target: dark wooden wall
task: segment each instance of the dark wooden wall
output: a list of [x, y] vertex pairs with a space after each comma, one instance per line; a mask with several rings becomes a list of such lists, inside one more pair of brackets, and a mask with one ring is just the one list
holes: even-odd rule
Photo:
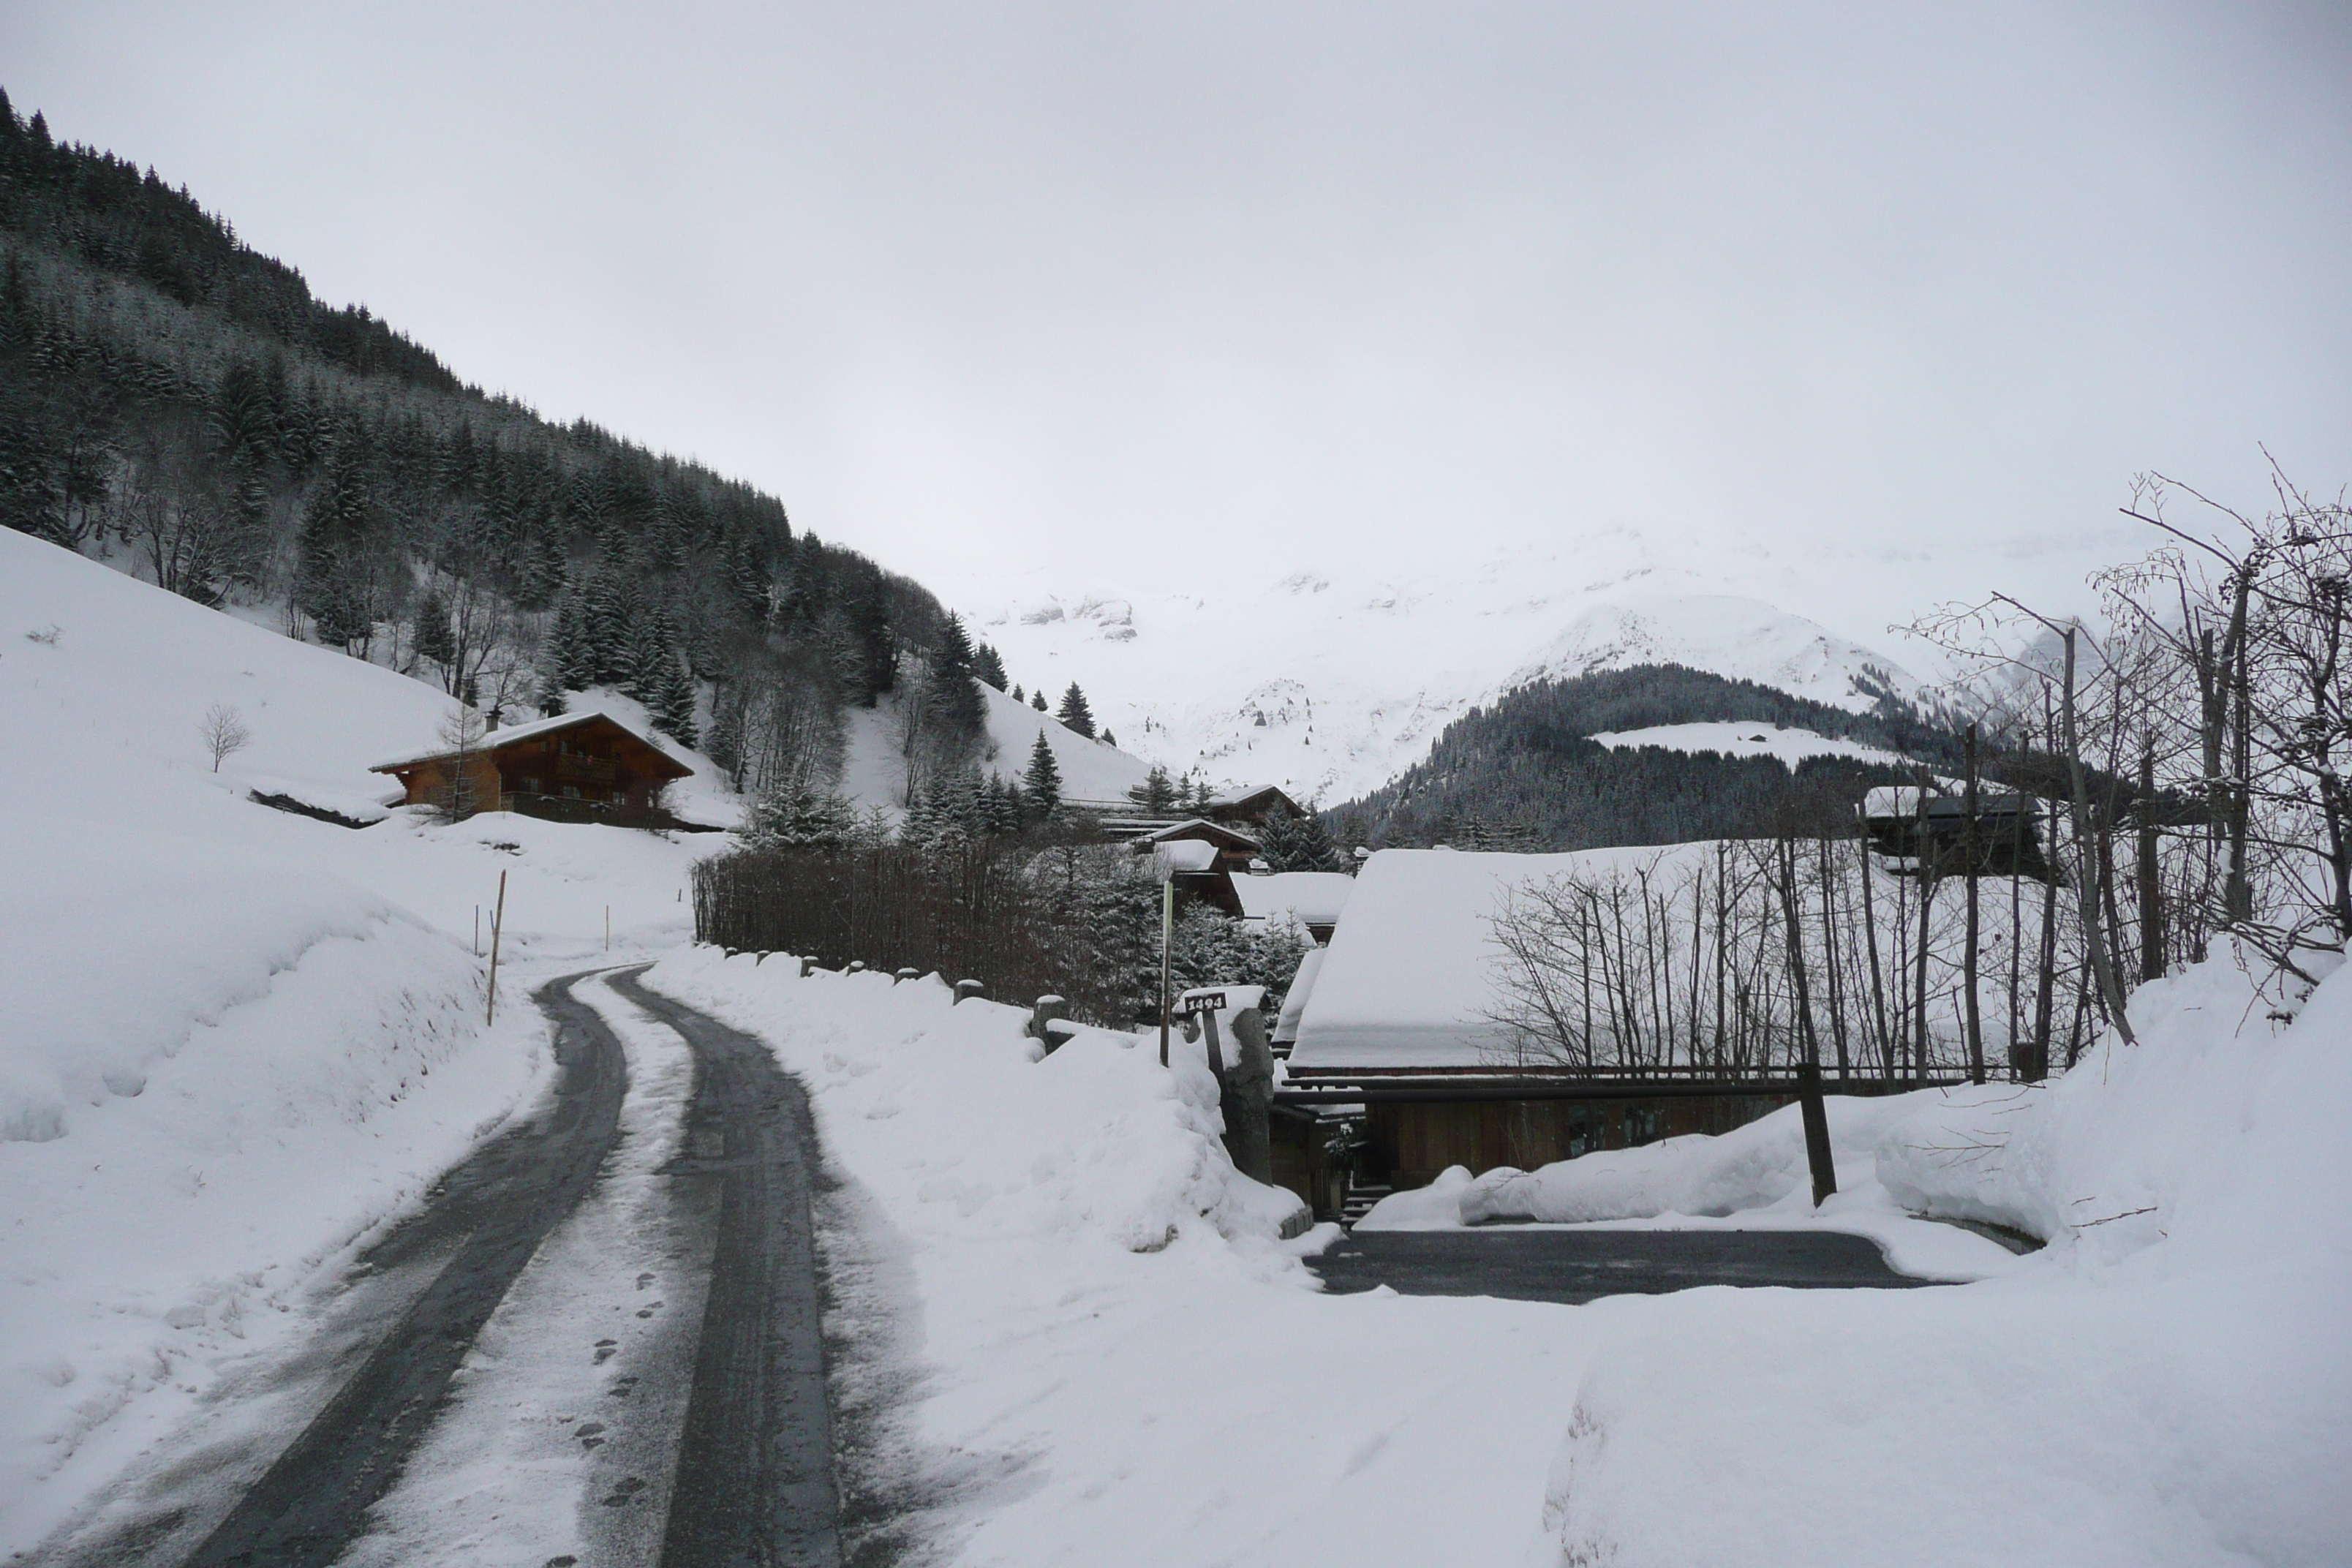
[[1465, 1165], [1475, 1174], [1504, 1165], [1526, 1171], [1599, 1149], [1627, 1148], [1691, 1132], [1718, 1133], [1731, 1130], [1786, 1102], [1775, 1097], [1589, 1100], [1558, 1100], [1472, 1101], [1375, 1102], [1367, 1107], [1368, 1173], [1401, 1188], [1425, 1184], [1450, 1165]]

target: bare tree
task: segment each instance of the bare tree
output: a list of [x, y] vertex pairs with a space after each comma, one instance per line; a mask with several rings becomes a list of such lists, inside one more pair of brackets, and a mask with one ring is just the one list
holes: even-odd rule
[[253, 735], [236, 707], [216, 702], [209, 708], [197, 726], [200, 737], [212, 760], [214, 773], [217, 773], [226, 757], [250, 746]]
[[482, 742], [488, 731], [486, 716], [477, 710], [460, 706], [452, 708], [440, 723], [436, 736], [445, 749], [443, 766], [444, 780], [434, 803], [446, 821], [455, 822], [466, 819], [480, 808], [481, 774], [484, 770]]

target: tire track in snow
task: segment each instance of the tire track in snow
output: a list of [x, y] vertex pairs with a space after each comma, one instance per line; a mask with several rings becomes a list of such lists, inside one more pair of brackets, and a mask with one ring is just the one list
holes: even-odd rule
[[247, 1491], [187, 1562], [187, 1568], [326, 1568], [367, 1530], [368, 1511], [389, 1489], [446, 1401], [450, 1381], [483, 1324], [544, 1239], [592, 1188], [615, 1141], [628, 1076], [620, 1046], [593, 1012], [572, 996], [577, 974], [548, 984], [534, 997], [555, 1024], [559, 1079], [546, 1117], [494, 1140], [446, 1177], [432, 1206], [371, 1251], [367, 1261], [380, 1268], [461, 1233], [465, 1238], [454, 1258], [327, 1405]]
[[[186, 1564], [186, 1568], [326, 1568], [369, 1528], [369, 1510], [388, 1492], [446, 1402], [451, 1380], [482, 1325], [545, 1237], [589, 1192], [615, 1142], [627, 1079], [625, 1056], [600, 1019], [570, 995], [575, 974], [544, 985], [535, 998], [555, 1026], [556, 1079], [545, 1111], [510, 1123], [435, 1184], [425, 1207], [362, 1252], [344, 1285], [344, 1309], [321, 1323], [320, 1338], [245, 1393], [254, 1411], [226, 1407], [193, 1436], [194, 1451], [121, 1480], [39, 1557], [62, 1565]], [[278, 1449], [276, 1405], [298, 1406], [298, 1435]], [[306, 1391], [331, 1379], [341, 1384], [318, 1402]]]
[[761, 1042], [641, 986], [636, 971], [610, 977], [610, 986], [685, 1039], [697, 1057], [698, 1078], [684, 1154], [672, 1169], [678, 1179], [719, 1186], [717, 1244], [661, 1558], [662, 1568], [706, 1568], [758, 1563], [833, 1568], [842, 1561], [812, 1197], [821, 1162], [806, 1094]]

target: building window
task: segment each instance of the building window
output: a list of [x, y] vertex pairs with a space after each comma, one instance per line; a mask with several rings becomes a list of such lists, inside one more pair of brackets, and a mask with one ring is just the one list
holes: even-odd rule
[[562, 787], [562, 795], [563, 798], [575, 800], [583, 798], [580, 787], [573, 784], [567, 784]]

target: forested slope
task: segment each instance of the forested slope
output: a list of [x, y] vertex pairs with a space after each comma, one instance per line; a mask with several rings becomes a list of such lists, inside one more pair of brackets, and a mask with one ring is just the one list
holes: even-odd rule
[[1860, 715], [1759, 684], [1669, 665], [1652, 665], [1530, 683], [1448, 725], [1427, 758], [1383, 787], [1330, 814], [1342, 842], [1379, 847], [1424, 845], [1554, 850], [1681, 842], [1765, 833], [1791, 812], [1808, 819], [1845, 812], [1872, 784], [1911, 782], [1911, 769], [1834, 756], [1807, 757], [1792, 770], [1780, 761], [1645, 745], [1612, 747], [1590, 736], [1718, 720], [1770, 724], [1864, 743], [1953, 770], [1960, 744], [1950, 730], [1892, 698]]
[[0, 97], [0, 523], [110, 560], [198, 603], [270, 606], [287, 631], [397, 668], [514, 717], [592, 684], [621, 687], [647, 702], [664, 729], [703, 743], [747, 784], [824, 783], [838, 762], [844, 710], [913, 683], [940, 709], [915, 766], [960, 767], [980, 741], [980, 703], [961, 679], [975, 654], [925, 588], [793, 528], [778, 499], [594, 426], [550, 425], [520, 403], [464, 384], [433, 354], [361, 307], [332, 307], [314, 298], [298, 270], [253, 250], [187, 192], [112, 153], [56, 141], [39, 114], [25, 119]]

